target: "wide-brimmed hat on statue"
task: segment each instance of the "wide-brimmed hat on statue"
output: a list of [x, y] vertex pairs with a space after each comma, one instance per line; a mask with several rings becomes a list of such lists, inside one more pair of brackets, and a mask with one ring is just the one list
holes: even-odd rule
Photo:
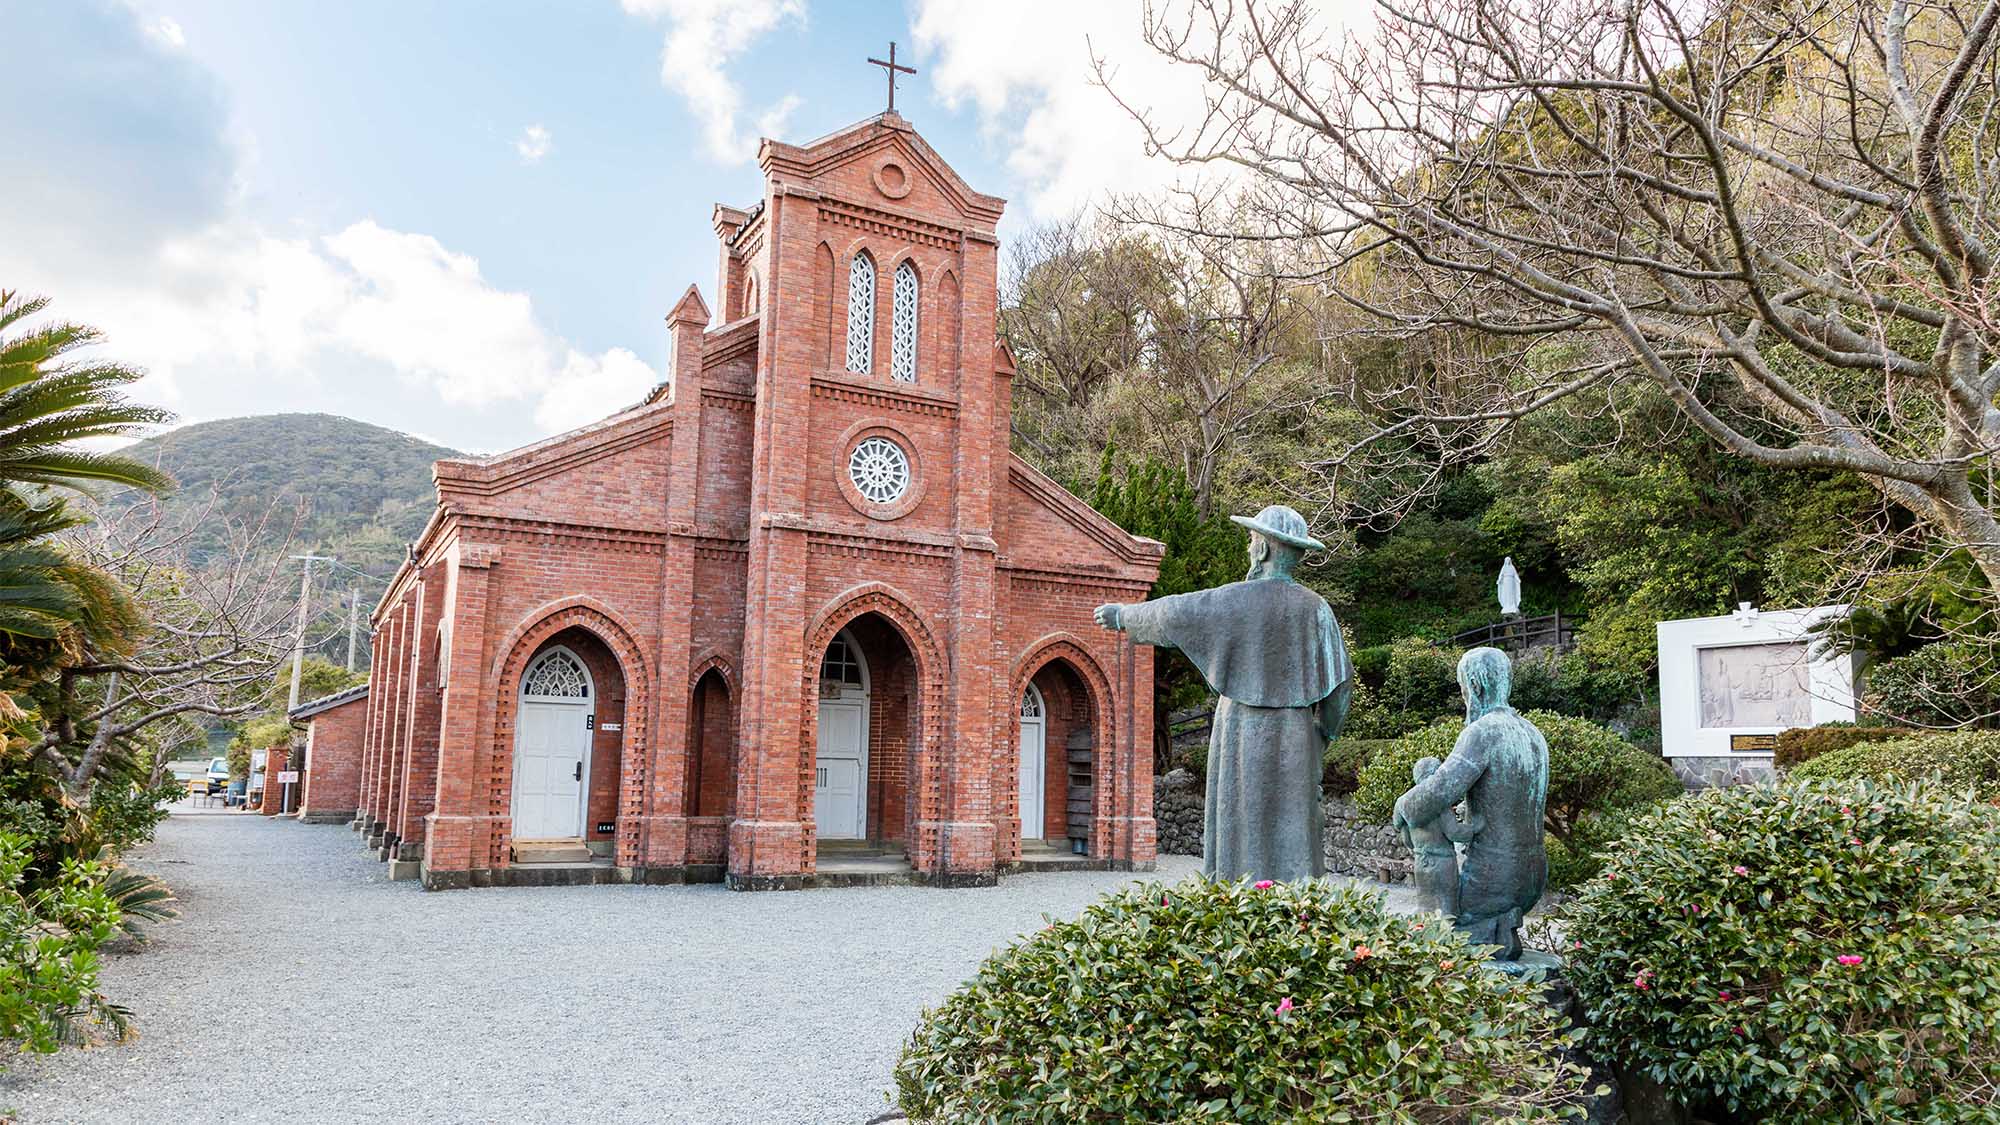
[[1232, 521], [1276, 541], [1307, 551], [1325, 550], [1324, 544], [1311, 537], [1305, 518], [1289, 506], [1274, 504], [1264, 508], [1255, 517], [1231, 516]]

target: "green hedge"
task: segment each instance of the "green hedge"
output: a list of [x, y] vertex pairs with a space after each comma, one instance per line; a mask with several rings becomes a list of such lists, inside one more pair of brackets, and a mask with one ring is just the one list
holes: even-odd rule
[[1786, 729], [1777, 736], [1775, 763], [1780, 769], [1790, 769], [1827, 753], [1863, 743], [1908, 738], [1918, 733], [1907, 728], [1881, 727], [1860, 727], [1845, 725]]
[[1397, 744], [1395, 739], [1349, 738], [1344, 736], [1330, 744], [1323, 758], [1322, 789], [1326, 797], [1352, 797], [1359, 787], [1361, 772], [1374, 757], [1389, 751]]
[[1264, 886], [1195, 880], [1180, 885], [1142, 884], [1106, 897], [1074, 921], [1054, 922], [988, 959], [969, 982], [921, 1018], [894, 1071], [899, 1108], [917, 1122], [1097, 1123], [1101, 1122], [1247, 1123], [1369, 1121], [1429, 1123], [1554, 1121], [1578, 1100], [1584, 1076], [1558, 1049], [1572, 1041], [1535, 986], [1513, 982], [1486, 967], [1460, 934], [1430, 917], [1393, 914], [1377, 896], [1318, 880]]
[[2000, 731], [1967, 730], [1943, 734], [1928, 734], [1862, 744], [1824, 754], [1789, 771], [1792, 777], [1804, 779], [1843, 780], [1862, 778], [1905, 781], [1934, 776], [1953, 789], [1970, 790], [1982, 801], [2000, 801]]
[[1993, 1122], [2000, 1108], [2000, 813], [1929, 783], [1907, 786], [1801, 780], [1796, 772], [1783, 784], [1714, 789], [1639, 813], [1608, 853], [1606, 871], [1584, 888], [1566, 917], [1568, 973], [1579, 993], [1594, 1054], [1645, 1074], [1690, 1098], [1721, 1103], [1706, 1117], [1777, 1124]]

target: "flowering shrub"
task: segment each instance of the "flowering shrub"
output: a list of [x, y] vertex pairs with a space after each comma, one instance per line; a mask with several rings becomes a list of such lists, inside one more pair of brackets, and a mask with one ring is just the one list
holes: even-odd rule
[[1196, 880], [1175, 887], [1146, 883], [1105, 898], [1074, 921], [1057, 922], [989, 958], [974, 978], [921, 1020], [895, 1068], [900, 1109], [919, 1122], [1279, 1122], [1360, 1119], [1383, 1122], [1554, 1121], [1576, 1108], [1582, 1075], [1552, 1051], [1566, 1036], [1533, 986], [1521, 986], [1482, 966], [1459, 934], [1433, 916], [1403, 917], [1386, 911], [1379, 897], [1318, 882], [1252, 886]]
[[1639, 814], [1609, 853], [1605, 871], [1573, 902], [1568, 921], [1570, 976], [1582, 1000], [1593, 1050], [1694, 1097], [1711, 1097], [1740, 1119], [1774, 1123], [1991, 1121], [2000, 1115], [2000, 829], [2000, 814], [1927, 783], [1909, 787], [1793, 781], [1713, 790]]

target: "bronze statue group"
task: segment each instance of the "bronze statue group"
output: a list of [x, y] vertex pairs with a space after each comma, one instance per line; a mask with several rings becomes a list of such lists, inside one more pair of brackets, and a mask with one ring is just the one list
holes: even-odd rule
[[[1323, 876], [1322, 755], [1345, 720], [1355, 675], [1332, 611], [1320, 596], [1295, 581], [1294, 572], [1306, 553], [1323, 549], [1297, 511], [1273, 504], [1252, 517], [1231, 517], [1249, 531], [1250, 574], [1241, 582], [1136, 604], [1098, 606], [1099, 625], [1128, 633], [1134, 642], [1177, 648], [1193, 662], [1219, 697], [1212, 725], [1205, 808], [1203, 871], [1208, 879], [1297, 880]], [[1452, 918], [1474, 941], [1495, 947], [1497, 962], [1521, 958], [1520, 926], [1545, 889], [1547, 863], [1542, 832], [1548, 768], [1547, 743], [1535, 726], [1508, 706], [1512, 663], [1498, 648], [1474, 648], [1458, 664], [1458, 680], [1466, 702], [1467, 725], [1446, 759], [1425, 758], [1414, 769], [1414, 784], [1396, 803], [1394, 822], [1411, 845], [1420, 904]]]

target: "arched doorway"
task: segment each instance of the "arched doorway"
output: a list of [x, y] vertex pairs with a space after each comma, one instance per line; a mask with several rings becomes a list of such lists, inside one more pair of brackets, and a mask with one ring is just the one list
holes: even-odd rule
[[867, 838], [868, 810], [870, 687], [867, 661], [858, 639], [848, 630], [842, 630], [829, 644], [822, 659], [819, 680], [818, 721], [813, 812], [819, 840], [858, 840]]
[[586, 835], [587, 797], [590, 791], [591, 747], [597, 697], [593, 678], [583, 659], [567, 645], [555, 644], [540, 652], [527, 666], [521, 680], [514, 766], [513, 837], [517, 841], [580, 840]]
[[1040, 841], [1046, 836], [1046, 786], [1047, 763], [1046, 740], [1046, 703], [1040, 691], [1031, 681], [1024, 690], [1019, 705], [1020, 728], [1018, 763], [1018, 807], [1021, 838], [1025, 841]]
[[823, 859], [830, 845], [849, 858], [865, 853], [880, 858], [917, 840], [915, 785], [923, 744], [925, 690], [919, 660], [898, 624], [887, 615], [869, 610], [846, 622], [819, 653], [813, 761], [809, 781], [813, 797], [814, 838]]
[[1095, 838], [1102, 814], [1098, 770], [1100, 749], [1107, 749], [1098, 699], [1091, 683], [1067, 657], [1056, 654], [1045, 661], [1023, 682], [1017, 722], [1016, 797], [1020, 843], [1024, 859], [1036, 854], [1099, 855], [1101, 842]]

